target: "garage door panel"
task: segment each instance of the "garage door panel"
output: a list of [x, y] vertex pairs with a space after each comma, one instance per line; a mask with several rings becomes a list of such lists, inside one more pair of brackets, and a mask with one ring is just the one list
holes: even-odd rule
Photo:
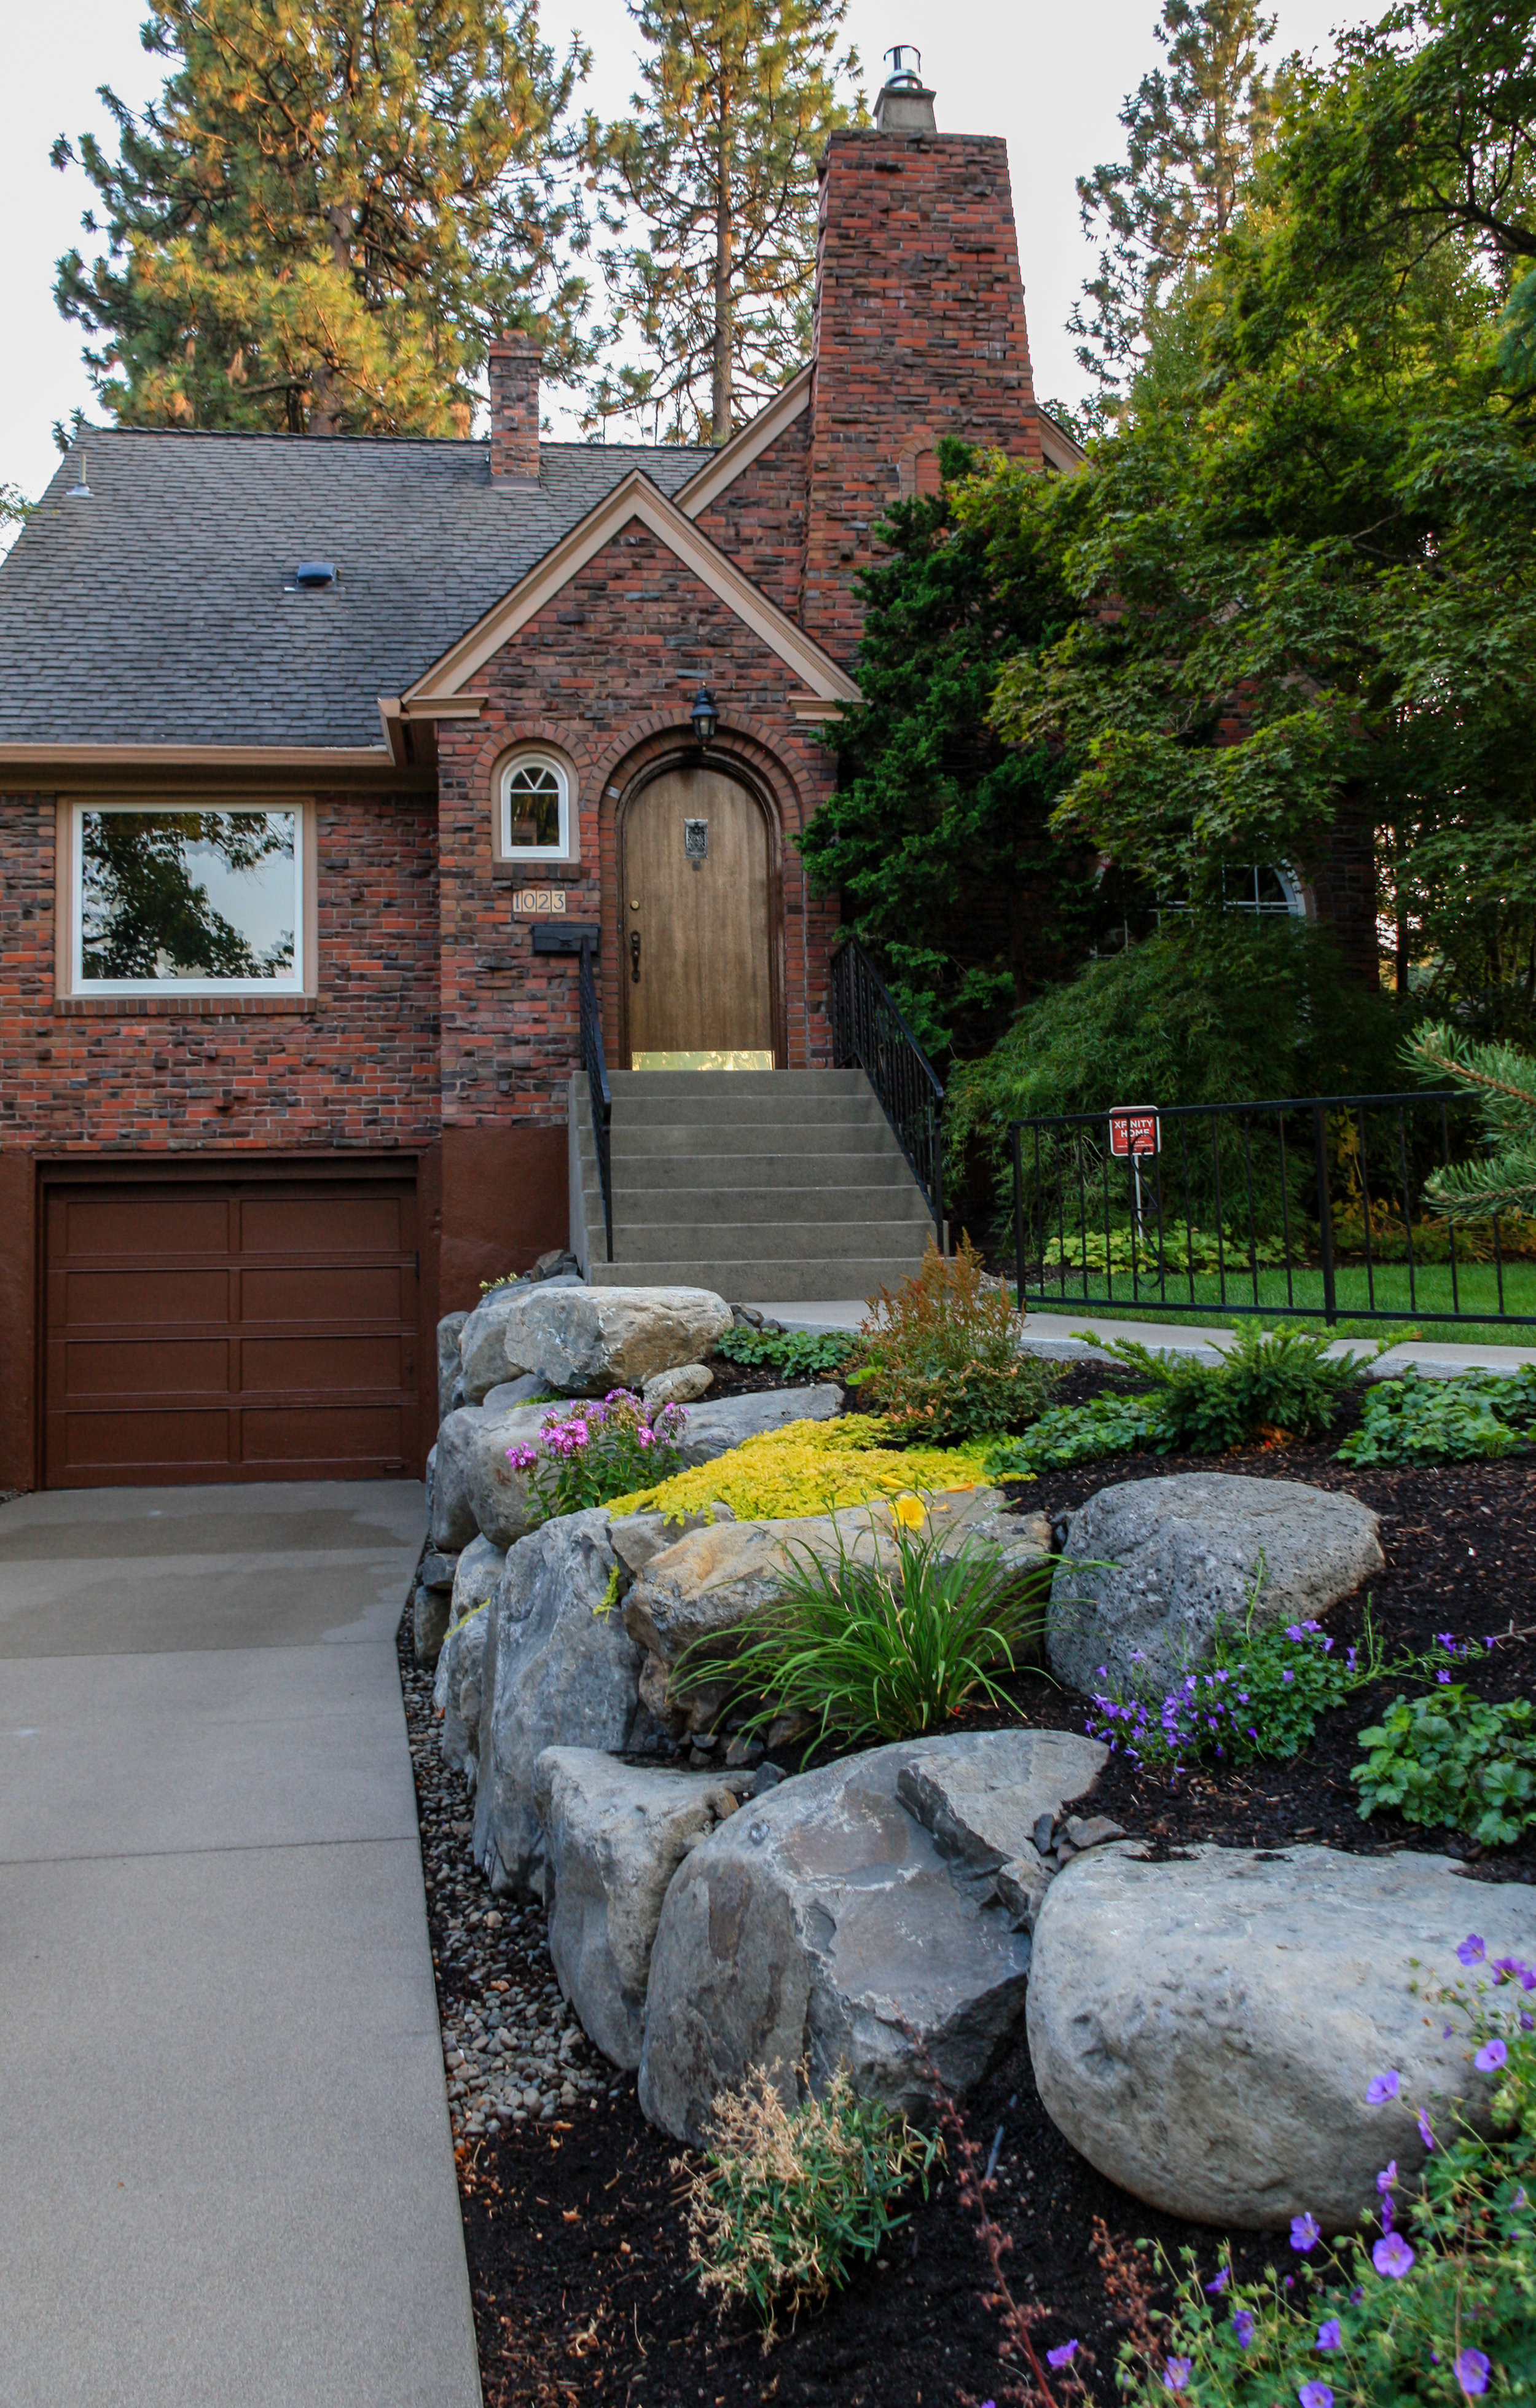
[[224, 1255], [230, 1241], [228, 1199], [219, 1194], [164, 1193], [158, 1189], [147, 1194], [124, 1192], [112, 1198], [67, 1197], [62, 1199], [65, 1246], [71, 1255], [123, 1256], [136, 1254], [162, 1257], [167, 1251]]
[[407, 1243], [401, 1198], [356, 1197], [336, 1199], [323, 1197], [262, 1197], [243, 1200], [240, 1210], [240, 1247], [249, 1254], [401, 1252]]
[[223, 1474], [229, 1463], [228, 1414], [223, 1411], [148, 1412], [138, 1408], [131, 1412], [71, 1412], [66, 1418], [65, 1468], [78, 1475], [90, 1472], [105, 1479], [110, 1475], [141, 1474], [190, 1465], [215, 1467]]
[[397, 1392], [402, 1388], [407, 1342], [397, 1336], [244, 1339], [241, 1345], [242, 1389], [247, 1396], [273, 1392], [376, 1391]]
[[229, 1344], [225, 1338], [194, 1340], [167, 1338], [105, 1341], [70, 1341], [65, 1345], [63, 1369], [64, 1391], [66, 1399], [150, 1398], [208, 1394], [226, 1397], [230, 1379]]
[[66, 1274], [65, 1326], [71, 1332], [84, 1326], [118, 1329], [139, 1324], [159, 1332], [190, 1324], [224, 1326], [229, 1319], [229, 1276], [225, 1269], [187, 1269], [153, 1270], [136, 1268], [73, 1270]]
[[140, 1182], [124, 1170], [79, 1181], [59, 1172], [47, 1196], [45, 1479], [48, 1485], [395, 1473], [419, 1458], [414, 1176], [395, 1161], [378, 1174], [295, 1175], [290, 1190], [271, 1166], [203, 1179], [193, 1173]]

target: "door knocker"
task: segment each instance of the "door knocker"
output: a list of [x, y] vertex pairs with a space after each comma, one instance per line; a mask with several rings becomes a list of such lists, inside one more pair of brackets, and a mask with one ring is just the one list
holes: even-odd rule
[[707, 818], [685, 818], [683, 822], [684, 844], [684, 855], [696, 872], [708, 857], [709, 842], [709, 822]]

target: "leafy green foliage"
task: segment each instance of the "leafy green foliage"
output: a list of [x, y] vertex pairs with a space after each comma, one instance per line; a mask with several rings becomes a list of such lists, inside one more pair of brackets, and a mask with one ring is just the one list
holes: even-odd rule
[[[164, 89], [139, 118], [107, 93], [120, 144], [116, 159], [87, 134], [78, 156], [99, 197], [106, 252], [90, 263], [73, 251], [60, 263], [55, 292], [60, 309], [100, 341], [85, 357], [99, 396], [121, 423], [314, 433], [467, 434], [489, 338], [509, 326], [537, 328], [553, 371], [581, 362], [585, 287], [568, 259], [584, 238], [581, 195], [569, 174], [582, 142], [562, 126], [589, 55], [577, 45], [557, 64], [524, 0], [160, 0], [145, 25], [145, 45], [169, 64]], [[77, 155], [61, 135], [52, 154], [61, 167]]]
[[1238, 1765], [1262, 1758], [1290, 1759], [1314, 1738], [1318, 1717], [1381, 1675], [1380, 1651], [1369, 1624], [1364, 1659], [1354, 1646], [1342, 1655], [1314, 1621], [1253, 1632], [1251, 1609], [1242, 1632], [1218, 1624], [1209, 1666], [1189, 1671], [1178, 1687], [1158, 1701], [1147, 1697], [1095, 1692], [1087, 1730], [1148, 1768], [1183, 1767], [1214, 1757]]
[[1127, 1367], [1156, 1381], [1161, 1403], [1162, 1453], [1218, 1454], [1244, 1443], [1266, 1429], [1285, 1431], [1297, 1439], [1329, 1429], [1369, 1357], [1328, 1357], [1333, 1335], [1314, 1335], [1285, 1324], [1268, 1331], [1252, 1320], [1242, 1325], [1220, 1363], [1210, 1364], [1189, 1355], [1154, 1354], [1139, 1341], [1118, 1339], [1101, 1349]]
[[1046, 750], [1010, 747], [986, 726], [1000, 665], [1021, 646], [1034, 646], [1060, 624], [1067, 604], [1044, 551], [1005, 593], [989, 562], [987, 538], [956, 526], [955, 488], [975, 464], [965, 445], [945, 437], [940, 452], [947, 481], [940, 492], [897, 504], [877, 531], [886, 551], [857, 580], [867, 609], [857, 668], [862, 702], [838, 727], [839, 785], [798, 839], [812, 882], [819, 891], [840, 890], [845, 916], [874, 953], [918, 1039], [936, 1058], [988, 1041], [1010, 1005], [1077, 959], [1092, 930], [1092, 861], [1054, 841], [1045, 826], [1062, 775]]
[[1479, 1100], [1489, 1158], [1447, 1165], [1427, 1182], [1426, 1197], [1449, 1222], [1476, 1222], [1500, 1213], [1536, 1213], [1536, 1058], [1504, 1042], [1477, 1042], [1447, 1025], [1418, 1031], [1407, 1049], [1412, 1065], [1423, 1074], [1447, 1077]]
[[645, 222], [645, 239], [604, 253], [618, 318], [638, 332], [651, 358], [603, 381], [592, 397], [590, 422], [628, 410], [654, 409], [658, 440], [665, 411], [669, 440], [718, 443], [799, 369], [809, 354], [818, 203], [817, 165], [832, 130], [865, 121], [862, 95], [844, 101], [839, 84], [860, 71], [856, 51], [838, 55], [847, 0], [631, 0], [630, 12], [646, 45], [633, 115], [608, 130], [607, 173], [620, 202]]
[[920, 1270], [893, 1294], [883, 1289], [861, 1327], [858, 1364], [847, 1376], [865, 1404], [888, 1418], [894, 1444], [944, 1444], [1022, 1427], [1038, 1415], [1058, 1374], [1055, 1368], [1019, 1351], [1023, 1321], [1005, 1284], [990, 1280], [968, 1238], [963, 1235], [955, 1256], [941, 1257], [930, 1239]]
[[1452, 1683], [1414, 1700], [1397, 1697], [1379, 1724], [1360, 1731], [1360, 1744], [1371, 1752], [1351, 1774], [1361, 1793], [1360, 1815], [1365, 1818], [1383, 1809], [1396, 1810], [1411, 1824], [1436, 1826], [1465, 1833], [1486, 1846], [1512, 1844], [1536, 1821], [1536, 1710], [1528, 1698], [1489, 1704], [1461, 1684]]
[[690, 2255], [701, 2289], [717, 2294], [723, 2310], [739, 2300], [749, 2303], [764, 2325], [764, 2349], [770, 2345], [780, 2310], [820, 2303], [844, 2284], [853, 2262], [874, 2258], [887, 2235], [907, 2219], [892, 2211], [898, 2198], [918, 2182], [926, 2198], [928, 2175], [942, 2148], [938, 2136], [919, 2134], [880, 2102], [854, 2097], [847, 2071], [840, 2068], [824, 2092], [787, 2108], [768, 2071], [760, 2068], [743, 2089], [725, 2094], [714, 2102], [702, 2168], [693, 2169], [687, 2195]]
[[1536, 1369], [1505, 1377], [1476, 1373], [1443, 1380], [1414, 1377], [1372, 1384], [1364, 1400], [1360, 1425], [1338, 1448], [1339, 1460], [1364, 1466], [1499, 1458], [1526, 1449], [1536, 1419]]
[[1286, 1258], [1285, 1247], [1280, 1239], [1229, 1232], [1222, 1236], [1176, 1223], [1158, 1232], [1150, 1226], [1139, 1235], [1128, 1223], [1104, 1229], [1093, 1226], [1049, 1239], [1041, 1258], [1046, 1268], [1131, 1270], [1133, 1264], [1142, 1275], [1157, 1276], [1157, 1271], [1210, 1273], [1237, 1264], [1284, 1268]]
[[[1175, 2390], [1201, 2408], [1266, 2408], [1280, 2398], [1323, 2408], [1334, 2400], [1381, 2408], [1414, 2402], [1457, 2408], [1468, 2399], [1529, 2400], [1536, 2375], [1536, 2042], [1527, 2028], [1524, 1965], [1500, 1961], [1497, 1985], [1432, 1991], [1434, 2009], [1461, 2027], [1485, 2086], [1478, 2126], [1435, 2099], [1406, 2100], [1434, 2143], [1400, 2204], [1395, 2161], [1377, 2176], [1376, 2227], [1326, 2248], [1312, 2216], [1292, 2223], [1290, 2272], [1283, 2276], [1271, 2264], [1258, 2280], [1242, 2278], [1227, 2248], [1213, 2279], [1203, 2279], [1193, 2249], [1182, 2250], [1182, 2275], [1159, 2249], [1152, 2264], [1174, 2287], [1172, 2315], [1156, 2310], [1121, 2347], [1120, 2395], [1134, 2408], [1165, 2408]], [[1457, 1953], [1471, 1963], [1485, 1956], [1483, 1939], [1471, 1932]], [[1381, 2073], [1400, 2098], [1398, 2074]]]
[[1163, 1427], [1161, 1398], [1150, 1396], [1125, 1397], [1110, 1395], [1095, 1398], [1083, 1405], [1047, 1409], [1021, 1436], [996, 1446], [987, 1457], [987, 1477], [993, 1480], [1029, 1479], [1047, 1469], [1063, 1469], [1123, 1453], [1157, 1450]]
[[665, 1404], [652, 1417], [637, 1395], [615, 1389], [600, 1403], [562, 1404], [545, 1415], [538, 1445], [520, 1444], [507, 1451], [512, 1469], [527, 1473], [530, 1495], [544, 1520], [604, 1505], [674, 1475], [682, 1467], [681, 1439], [687, 1421], [683, 1408]]
[[772, 1367], [790, 1379], [836, 1373], [842, 1368], [858, 1342], [851, 1333], [797, 1331], [773, 1332], [736, 1326], [716, 1342], [713, 1353], [726, 1360], [746, 1368]]
[[[840, 1537], [834, 1557], [793, 1549], [794, 1568], [779, 1600], [753, 1620], [751, 1640], [731, 1660], [729, 1671], [738, 1698], [764, 1699], [747, 1720], [747, 1730], [768, 1726], [782, 1713], [804, 1713], [815, 1723], [810, 1746], [830, 1738], [868, 1744], [939, 1729], [973, 1697], [994, 1705], [1007, 1702], [999, 1679], [1037, 1655], [1045, 1602], [1034, 1584], [1002, 1567], [994, 1552], [973, 1542], [942, 1553], [943, 1534], [932, 1525], [915, 1531], [907, 1523], [925, 1519], [916, 1499], [897, 1499], [887, 1533], [872, 1516], [870, 1543], [851, 1550]], [[683, 1685], [720, 1678], [720, 1663], [703, 1659], [684, 1670]]]

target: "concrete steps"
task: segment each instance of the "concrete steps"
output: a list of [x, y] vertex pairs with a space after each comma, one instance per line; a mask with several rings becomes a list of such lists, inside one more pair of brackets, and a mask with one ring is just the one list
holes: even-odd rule
[[897, 1283], [917, 1268], [933, 1226], [926, 1205], [865, 1076], [859, 1071], [617, 1073], [610, 1076], [614, 1260], [608, 1263], [595, 1140], [586, 1078], [573, 1079], [571, 1093], [571, 1241], [595, 1285], [688, 1284], [713, 1288], [733, 1303], [867, 1295]]

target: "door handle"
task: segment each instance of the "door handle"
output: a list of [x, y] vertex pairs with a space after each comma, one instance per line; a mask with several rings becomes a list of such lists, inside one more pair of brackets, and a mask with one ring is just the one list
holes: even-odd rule
[[632, 982], [639, 984], [640, 978], [641, 936], [638, 929], [633, 929], [630, 934], [629, 941], [632, 968]]

